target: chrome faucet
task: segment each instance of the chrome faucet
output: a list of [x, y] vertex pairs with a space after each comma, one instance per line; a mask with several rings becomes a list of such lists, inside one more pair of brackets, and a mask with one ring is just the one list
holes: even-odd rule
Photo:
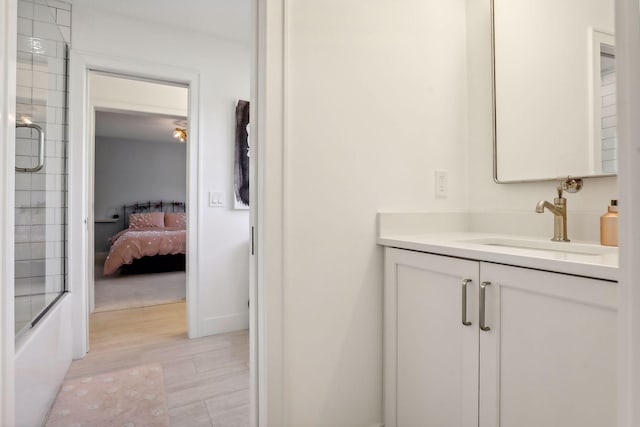
[[579, 192], [583, 185], [582, 179], [577, 179], [569, 177], [561, 181], [557, 188], [558, 197], [554, 199], [554, 205], [545, 200], [540, 200], [536, 206], [536, 213], [544, 213], [545, 208], [551, 212], [554, 216], [554, 232], [552, 241], [569, 242], [570, 240], [567, 235], [567, 200], [563, 196], [563, 191], [574, 193]]

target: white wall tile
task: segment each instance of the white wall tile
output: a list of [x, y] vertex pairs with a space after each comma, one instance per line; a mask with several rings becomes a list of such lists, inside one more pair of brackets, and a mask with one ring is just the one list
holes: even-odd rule
[[55, 214], [54, 223], [57, 224], [66, 224], [66, 208], [55, 208], [54, 210]]
[[46, 122], [47, 117], [46, 114], [46, 106], [39, 105], [35, 105], [33, 106], [32, 107], [32, 120], [34, 123], [38, 123], [40, 124]]
[[54, 224], [46, 225], [46, 231], [45, 235], [46, 237], [46, 241], [53, 241], [62, 242], [64, 239], [64, 231], [61, 225]]
[[[47, 191], [49, 192], [45, 192], [46, 196], [46, 203], [47, 207], [51, 207], [56, 208], [64, 207], [64, 195], [59, 191]], [[51, 159], [54, 160], [56, 159]]]
[[[49, 258], [45, 260], [46, 264], [46, 272], [47, 276], [52, 277], [59, 277], [62, 273], [62, 258]], [[60, 284], [58, 280], [54, 279], [53, 283], [51, 288], [48, 288], [52, 291], [56, 289], [56, 284]]]
[[[43, 191], [32, 191], [30, 192], [31, 196], [31, 206], [34, 207], [44, 207], [46, 202], [46, 196], [47, 192]], [[40, 222], [41, 225], [45, 222]]]
[[[59, 141], [63, 139], [64, 126], [62, 125], [52, 123], [47, 125], [48, 138], [52, 140]], [[63, 94], [59, 92], [55, 92], [57, 96], [63, 96]]]
[[26, 69], [31, 70], [32, 68], [32, 62], [33, 58], [31, 53], [23, 52], [17, 52], [17, 68], [20, 69]]
[[34, 4], [29, 2], [19, 1], [18, 4], [18, 17], [33, 19], [34, 13]]
[[45, 155], [47, 158], [50, 157], [55, 157], [56, 147], [57, 142], [55, 141], [48, 140], [45, 145]]
[[[34, 9], [33, 18], [36, 24], [41, 23], [49, 23], [53, 25], [55, 21], [55, 16], [53, 16], [49, 7], [49, 6], [41, 4], [35, 4]], [[45, 35], [40, 35], [43, 37], [53, 39], [55, 40], [58, 35], [57, 30], [51, 38]]]
[[71, 15], [70, 11], [64, 11], [66, 10], [57, 10], [57, 14], [56, 23], [59, 25], [70, 27], [71, 23]]
[[32, 208], [31, 213], [31, 223], [34, 225], [43, 225], [47, 224], [46, 219], [46, 208], [42, 207], [40, 208]]
[[49, 90], [48, 93], [48, 105], [50, 105], [56, 107], [64, 107], [65, 103], [65, 96], [64, 92], [62, 92], [55, 90]]
[[32, 36], [33, 34], [33, 21], [27, 18], [18, 18], [18, 34], [26, 35], [28, 36]]
[[45, 257], [45, 244], [43, 243], [30, 243], [30, 250], [32, 259], [44, 259]]
[[27, 226], [31, 225], [31, 219], [30, 208], [16, 208], [15, 211], [15, 225], [18, 226]]
[[63, 256], [64, 243], [58, 241], [54, 242], [50, 241], [49, 242], [45, 242], [46, 256], [46, 258], [59, 258]]
[[[15, 189], [18, 190], [30, 190], [31, 188], [31, 174], [28, 173], [16, 172], [15, 179]], [[17, 145], [16, 148], [17, 150]]]
[[[57, 75], [53, 73], [48, 73], [50, 74], [47, 74], [48, 79], [47, 80], [47, 89], [52, 90], [57, 90]], [[55, 120], [55, 116], [51, 118], [53, 122]]]
[[26, 261], [16, 261], [14, 265], [15, 270], [14, 274], [16, 278], [22, 278], [31, 277], [31, 271], [32, 261], [28, 260]]
[[31, 242], [45, 242], [46, 240], [46, 227], [43, 225], [35, 225], [30, 227], [30, 236]]
[[34, 166], [35, 164], [35, 160], [36, 159], [31, 156], [24, 156], [16, 155], [16, 167], [25, 168], [30, 168]]
[[31, 226], [25, 225], [20, 225], [15, 227], [15, 242], [18, 243], [30, 242], [30, 240]]
[[30, 70], [21, 69], [17, 69], [16, 72], [16, 83], [18, 86], [31, 87], [33, 83], [33, 72]]
[[48, 93], [47, 89], [36, 88], [32, 88], [32, 103], [36, 105], [47, 105], [48, 95]]
[[[32, 87], [18, 86], [16, 88], [16, 102], [18, 103], [27, 104], [31, 104], [32, 102]], [[22, 111], [24, 110], [19, 110]]]
[[32, 189], [35, 190], [45, 190], [45, 184], [46, 176], [43, 174], [38, 173], [36, 174], [32, 174]]
[[61, 75], [56, 75], [56, 90], [63, 92], [65, 92], [67, 91], [66, 82], [65, 76]]
[[71, 10], [71, 4], [67, 2], [55, 0], [49, 0], [48, 2], [49, 6], [54, 7], [58, 9], [61, 9], [69, 11]]
[[44, 276], [45, 276], [46, 272], [46, 261], [44, 260], [32, 260], [31, 263], [30, 269], [31, 277]]
[[30, 207], [31, 201], [30, 191], [16, 191], [15, 194], [15, 204], [16, 208], [19, 208]]
[[31, 293], [34, 294], [40, 294], [45, 292], [46, 288], [46, 278], [41, 276], [37, 277], [32, 277], [31, 280]]
[[19, 278], [15, 279], [15, 296], [22, 296], [29, 295], [31, 292], [31, 279], [29, 278]]
[[31, 256], [30, 244], [28, 243], [17, 243], [15, 246], [15, 253], [14, 251], [16, 261], [28, 260]]
[[71, 31], [70, 27], [60, 27], [60, 32], [65, 42], [70, 44], [71, 42]]
[[16, 156], [31, 156], [34, 154], [32, 150], [32, 140], [23, 138], [16, 138], [16, 142], [15, 151]]

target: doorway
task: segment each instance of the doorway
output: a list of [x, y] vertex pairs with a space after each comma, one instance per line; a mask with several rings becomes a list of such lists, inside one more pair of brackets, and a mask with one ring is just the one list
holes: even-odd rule
[[[89, 293], [89, 313], [95, 313], [182, 302], [186, 300], [186, 255], [187, 211], [186, 196], [187, 190], [186, 173], [187, 165], [188, 87], [131, 79], [105, 74], [91, 73], [89, 79], [90, 89], [89, 98], [93, 108], [93, 159], [93, 235], [89, 236], [93, 243], [94, 264]], [[140, 99], [145, 99], [145, 104], [140, 106]]]
[[[114, 311], [97, 312], [88, 322], [90, 309], [98, 307], [98, 286], [93, 292], [87, 285], [84, 297], [72, 292], [73, 299], [84, 308], [85, 334], [76, 334], [77, 340], [74, 344], [82, 359], [74, 362], [67, 377], [67, 381], [80, 381], [85, 375], [94, 376], [110, 372], [115, 367], [126, 369], [154, 362], [166, 374], [164, 383], [169, 414], [172, 418], [196, 410], [214, 420], [248, 420], [251, 412], [250, 403], [249, 335], [247, 329], [237, 327], [237, 316], [209, 317], [198, 303], [218, 286], [226, 290], [232, 287], [220, 279], [212, 280], [199, 274], [198, 259], [215, 252], [224, 240], [221, 233], [218, 240], [198, 243], [203, 215], [223, 215], [247, 219], [243, 231], [249, 235], [248, 211], [237, 210], [233, 205], [230, 192], [215, 201], [222, 200], [223, 207], [206, 200], [199, 206], [198, 188], [202, 188], [202, 142], [198, 135], [198, 75], [169, 67], [157, 67], [109, 58], [72, 53], [72, 67], [78, 75], [86, 76], [87, 92], [82, 100], [75, 98], [72, 102], [81, 102], [87, 118], [71, 125], [75, 131], [84, 134], [87, 142], [82, 153], [78, 150], [71, 155], [71, 166], [80, 167], [78, 160], [85, 156], [87, 165], [97, 164], [100, 141], [93, 142], [92, 137], [98, 127], [103, 113], [130, 113], [132, 108], [126, 108], [119, 102], [94, 102], [92, 81], [93, 77], [116, 76], [131, 81], [174, 82], [175, 86], [189, 88], [188, 100], [186, 158], [186, 219], [187, 225], [186, 276], [187, 280], [186, 303], [188, 334], [178, 332], [176, 319], [184, 318], [184, 312], [169, 309], [172, 303], [123, 311], [130, 319], [119, 318]], [[90, 225], [97, 219], [127, 220], [128, 212], [98, 212], [97, 194], [91, 194], [94, 184], [92, 171], [86, 170], [83, 183], [76, 182], [76, 191], [71, 190], [71, 216], [78, 213], [73, 198], [79, 194], [78, 185], [85, 185], [89, 196], [84, 200]], [[85, 248], [71, 247], [70, 252], [85, 260], [83, 273], [79, 268], [71, 274], [82, 274], [90, 281], [95, 275], [93, 258], [97, 232], [90, 233], [91, 227], [75, 227], [76, 236], [86, 231]], [[223, 123], [229, 122], [233, 138], [236, 104], [230, 102], [227, 118], [215, 119]], [[233, 161], [234, 140], [226, 137], [228, 153], [218, 156]], [[248, 261], [248, 246], [239, 246], [228, 256], [240, 256]], [[132, 332], [129, 337], [122, 337], [112, 332], [121, 324]], [[212, 394], [218, 385], [230, 388], [226, 396]], [[165, 319], [171, 326], [163, 331], [156, 321]], [[245, 285], [248, 294], [248, 265], [243, 264], [247, 279]], [[247, 297], [242, 308], [248, 321]], [[233, 173], [224, 173], [230, 184]], [[150, 76], [150, 68], [159, 73]], [[164, 111], [164, 119], [172, 115]], [[102, 330], [99, 338], [93, 334]]]

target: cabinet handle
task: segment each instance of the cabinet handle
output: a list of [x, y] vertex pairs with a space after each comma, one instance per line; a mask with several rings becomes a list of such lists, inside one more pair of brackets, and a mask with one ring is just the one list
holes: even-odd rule
[[490, 331], [490, 327], [485, 324], [486, 299], [486, 287], [491, 285], [491, 282], [482, 282], [480, 285], [480, 310], [479, 317], [480, 329], [483, 331]]
[[464, 279], [462, 282], [462, 323], [464, 326], [468, 326], [472, 325], [472, 322], [467, 321], [467, 289], [468, 285], [472, 283], [472, 279]]

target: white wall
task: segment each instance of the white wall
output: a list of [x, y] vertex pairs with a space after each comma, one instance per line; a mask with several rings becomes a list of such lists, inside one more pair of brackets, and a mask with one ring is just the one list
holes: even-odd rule
[[[201, 155], [202, 163], [200, 197], [204, 207], [200, 239], [199, 277], [200, 289], [197, 304], [199, 333], [204, 335], [230, 329], [246, 327], [248, 323], [247, 307], [248, 293], [248, 244], [249, 228], [247, 211], [236, 211], [229, 208], [232, 202], [233, 154], [235, 103], [239, 98], [248, 99], [250, 76], [248, 46], [215, 39], [200, 33], [193, 33], [148, 23], [103, 11], [97, 11], [80, 2], [73, 10], [73, 37], [74, 49], [108, 56], [180, 66], [198, 71], [200, 75], [200, 137], [203, 141]], [[206, 208], [208, 191], [225, 191], [227, 195], [227, 208]]]
[[[534, 213], [536, 202], [541, 199], [552, 200], [556, 193], [556, 182], [549, 182], [518, 184], [496, 184], [493, 180], [492, 166], [493, 146], [491, 119], [491, 70], [490, 17], [489, 0], [467, 0], [468, 78], [468, 134], [469, 210], [473, 212], [497, 212], [518, 214], [523, 228], [523, 234], [530, 234], [528, 225], [544, 221], [548, 223], [548, 231], [540, 237], [551, 236], [553, 221], [549, 213], [542, 215]], [[584, 187], [580, 193], [566, 195], [568, 202], [570, 239], [598, 239], [599, 231], [598, 216], [605, 212], [610, 199], [617, 198], [616, 177], [585, 179]], [[580, 230], [573, 226], [579, 219], [584, 225]], [[575, 232], [572, 237], [572, 227]]]
[[149, 200], [186, 201], [186, 144], [178, 142], [168, 143], [134, 140], [123, 140], [111, 138], [97, 137], [95, 148], [95, 179], [94, 214], [95, 218], [111, 218], [115, 213], [121, 217], [120, 221], [113, 223], [95, 223], [95, 252], [104, 252], [109, 250], [108, 238], [120, 231], [124, 227], [123, 205]]
[[[284, 290], [285, 426], [369, 427], [382, 423], [382, 309], [383, 253], [374, 240], [376, 211], [465, 210], [467, 198], [466, 143], [466, 71], [465, 6], [464, 0], [347, 1], [289, 1], [288, 28], [285, 160], [285, 286]], [[446, 199], [434, 198], [434, 172], [436, 168], [449, 170], [450, 197]]]
[[114, 76], [102, 74], [98, 72], [91, 72], [89, 78], [91, 103], [103, 108], [128, 111], [141, 112], [152, 114], [173, 115], [186, 117], [188, 113], [188, 91], [184, 87]]

